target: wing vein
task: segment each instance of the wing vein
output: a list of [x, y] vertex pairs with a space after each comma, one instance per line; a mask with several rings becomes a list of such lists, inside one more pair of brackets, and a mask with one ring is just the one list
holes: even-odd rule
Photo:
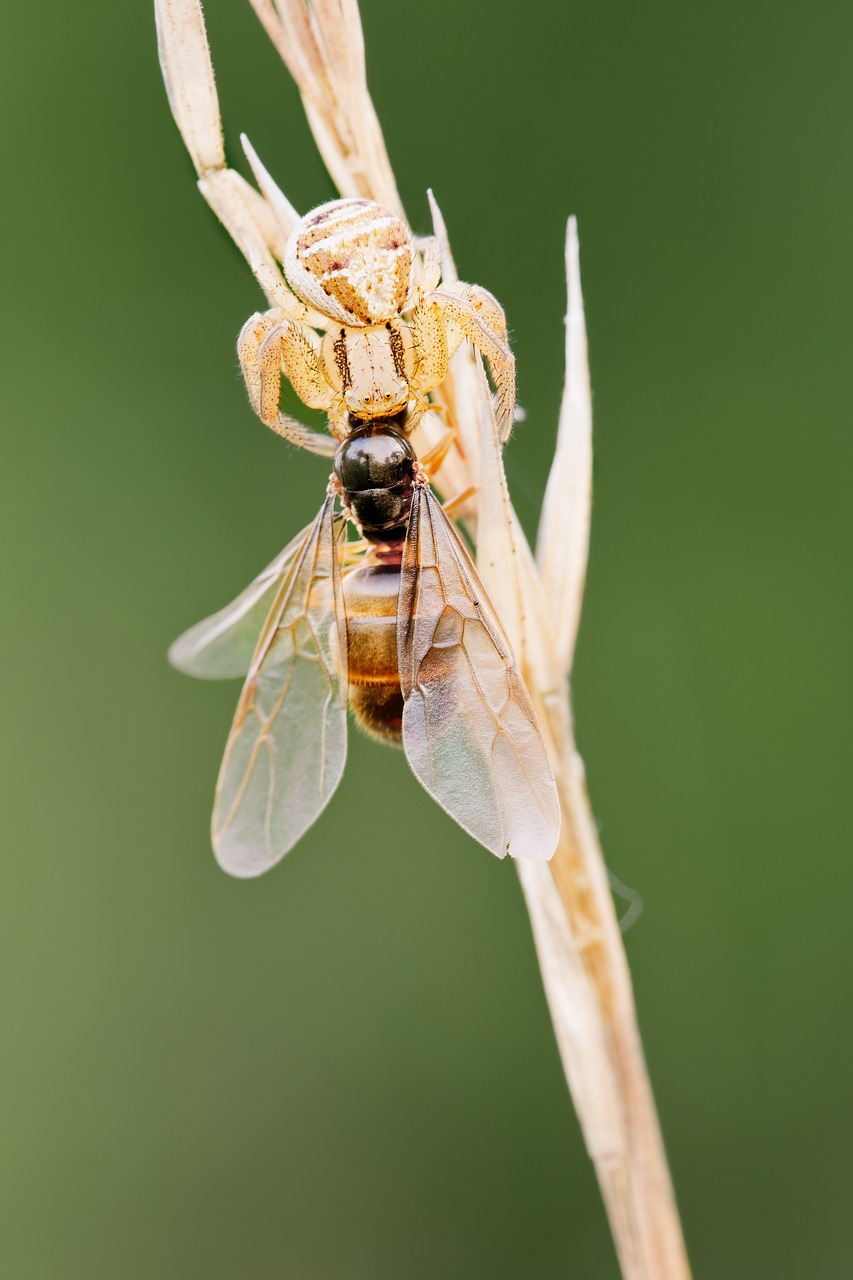
[[[339, 782], [346, 755], [346, 710], [339, 694], [347, 657], [332, 645], [332, 630], [341, 634], [340, 533], [343, 526], [334, 514], [334, 497], [329, 495], [313, 524], [305, 530], [287, 571], [283, 574], [259, 638], [233, 724], [219, 778], [213, 824], [214, 846], [219, 862], [232, 874], [251, 877], [269, 868], [286, 853], [321, 813]], [[262, 754], [268, 767], [265, 776], [261, 771]]]
[[401, 686], [404, 696], [403, 741], [409, 763], [422, 785], [464, 829], [497, 855], [548, 859], [556, 846], [560, 821], [556, 790], [538, 724], [509, 643], [462, 540], [435, 497], [425, 485], [417, 488], [403, 556], [398, 633]]

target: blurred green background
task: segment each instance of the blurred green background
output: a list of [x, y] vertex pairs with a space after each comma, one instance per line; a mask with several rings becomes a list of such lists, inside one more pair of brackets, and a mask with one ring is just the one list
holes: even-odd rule
[[[257, 883], [230, 882], [214, 865], [206, 832], [214, 781], [238, 686], [195, 683], [168, 669], [164, 651], [177, 632], [231, 598], [317, 510], [326, 464], [285, 447], [252, 418], [235, 365], [234, 338], [260, 297], [245, 266], [200, 198], [161, 87], [150, 7], [83, 0], [70, 6], [18, 6], [6, 16], [0, 85], [4, 125], [3, 267], [5, 680], [0, 937], [4, 1022], [0, 1274], [13, 1280], [314, 1280], [617, 1277], [607, 1226], [561, 1073], [515, 874], [467, 840], [412, 781], [402, 757], [353, 735], [347, 777], [328, 812], [281, 867]], [[370, 82], [412, 222], [425, 228], [427, 184], [442, 203], [462, 274], [494, 290], [511, 318], [527, 420], [508, 453], [510, 481], [529, 531], [545, 484], [562, 382], [564, 217], [579, 214], [595, 398], [596, 474], [591, 568], [574, 683], [579, 736], [610, 868], [645, 897], [645, 913], [626, 937], [648, 1056], [697, 1278], [850, 1276], [851, 1029], [850, 647], [851, 9], [839, 3], [601, 4], [546, 8], [471, 0], [420, 5], [364, 0]], [[293, 88], [246, 3], [209, 0], [209, 25], [231, 157], [243, 128], [299, 209], [331, 196]]]

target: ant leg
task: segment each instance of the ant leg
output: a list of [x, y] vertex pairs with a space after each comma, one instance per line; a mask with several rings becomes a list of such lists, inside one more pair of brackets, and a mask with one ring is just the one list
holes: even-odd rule
[[438, 443], [419, 458], [421, 464], [431, 480], [440, 469], [455, 439], [455, 434], [449, 427]]
[[442, 503], [443, 508], [446, 514], [451, 516], [462, 507], [478, 493], [478, 486], [471, 485], [457, 494], [451, 499]]

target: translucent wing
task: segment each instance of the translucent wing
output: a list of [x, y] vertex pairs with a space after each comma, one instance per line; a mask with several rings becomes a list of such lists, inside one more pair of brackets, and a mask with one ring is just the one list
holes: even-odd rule
[[556, 847], [561, 817], [556, 790], [535, 713], [508, 642], [465, 548], [441, 506], [426, 486], [415, 491], [403, 557], [398, 618], [398, 651], [402, 692], [404, 697], [403, 744], [409, 762], [420, 783], [463, 829], [497, 855], [548, 860]]
[[274, 865], [318, 818], [340, 781], [346, 757], [346, 683], [341, 674], [346, 665], [346, 624], [342, 603], [339, 559], [341, 518], [333, 515], [334, 500], [330, 495], [313, 525], [306, 531], [276, 595], [253, 657], [237, 709], [219, 776], [212, 826], [214, 851], [221, 866], [236, 877], [256, 876]]
[[178, 670], [195, 677], [212, 679], [245, 676], [249, 669], [261, 631], [279, 587], [304, 543], [308, 529], [296, 536], [266, 569], [229, 605], [193, 626], [172, 643], [168, 654], [169, 660]]

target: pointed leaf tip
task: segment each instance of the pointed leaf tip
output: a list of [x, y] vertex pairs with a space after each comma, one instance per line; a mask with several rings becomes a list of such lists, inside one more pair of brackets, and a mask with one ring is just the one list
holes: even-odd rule
[[554, 459], [547, 484], [537, 543], [537, 558], [547, 599], [551, 601], [556, 656], [564, 673], [568, 674], [572, 661], [580, 615], [588, 555], [592, 467], [592, 414], [586, 331], [580, 272], [577, 221], [572, 215], [567, 224], [565, 255], [568, 297], [565, 344], [565, 379]]

